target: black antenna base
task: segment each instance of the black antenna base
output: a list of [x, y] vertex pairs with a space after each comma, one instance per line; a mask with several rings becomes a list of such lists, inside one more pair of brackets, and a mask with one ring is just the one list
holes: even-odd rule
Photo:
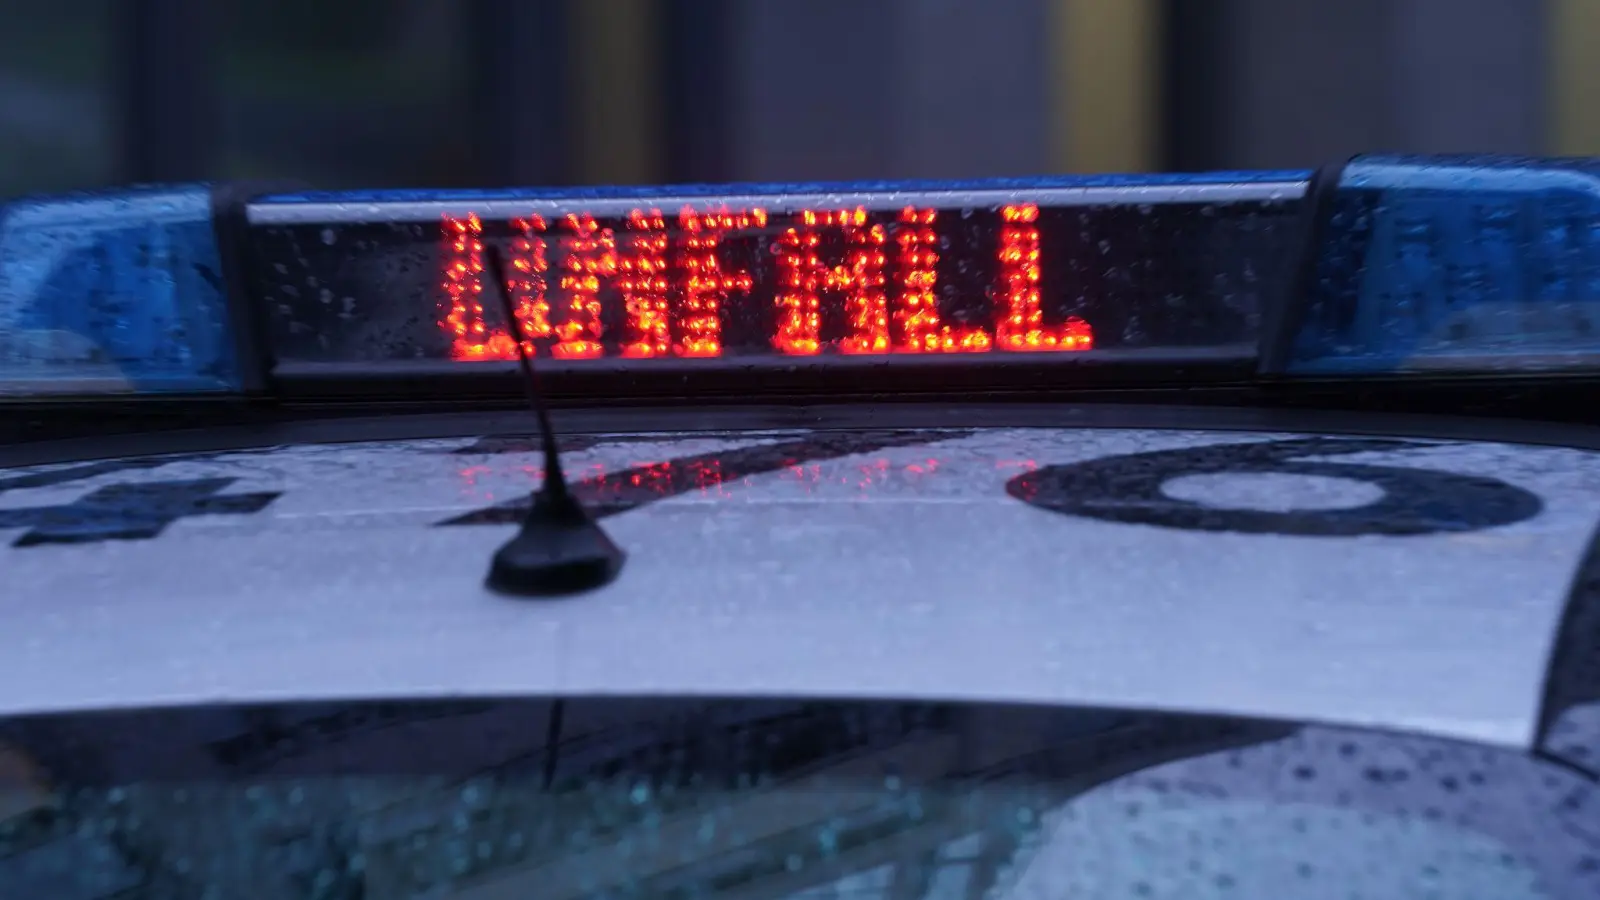
[[534, 495], [533, 504], [517, 535], [495, 552], [486, 582], [489, 588], [499, 593], [523, 597], [556, 597], [579, 593], [601, 587], [615, 579], [625, 560], [625, 555], [574, 498], [564, 492], [541, 490]]

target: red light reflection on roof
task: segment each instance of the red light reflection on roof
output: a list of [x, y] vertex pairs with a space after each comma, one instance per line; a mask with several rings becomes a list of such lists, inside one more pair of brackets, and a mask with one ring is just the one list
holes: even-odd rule
[[[998, 460], [995, 465], [996, 469], [1003, 473], [1006, 483], [1011, 483], [1016, 476], [1035, 471], [1039, 468], [1039, 464], [1036, 460], [1028, 459]], [[1031, 500], [1037, 494], [1037, 484], [1028, 481], [1018, 499]]]
[[[679, 496], [730, 497], [729, 488], [756, 476], [731, 462], [726, 467], [720, 454], [708, 454], [687, 459], [631, 461], [623, 468], [610, 470], [599, 462], [567, 468], [567, 474], [582, 502], [602, 512], [630, 508], [644, 501]], [[946, 460], [934, 455], [907, 460], [878, 457], [843, 465], [790, 458], [765, 473], [810, 495], [824, 488], [843, 487], [866, 494], [890, 485], [923, 482], [933, 478], [954, 477]], [[470, 501], [496, 501], [495, 492], [482, 483], [496, 471], [496, 467], [479, 463], [457, 470], [462, 493]], [[1038, 469], [1039, 462], [1029, 459], [995, 461], [993, 467], [1000, 475], [996, 489], [1016, 475]], [[543, 468], [529, 464], [510, 467], [533, 485], [544, 478]], [[958, 477], [976, 477], [970, 471]]]

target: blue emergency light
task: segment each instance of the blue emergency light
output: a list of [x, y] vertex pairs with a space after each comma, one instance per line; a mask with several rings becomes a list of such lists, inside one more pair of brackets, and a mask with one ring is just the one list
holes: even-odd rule
[[239, 388], [239, 373], [218, 245], [213, 224], [211, 189], [202, 185], [20, 201], [0, 208], [0, 394], [227, 392]]
[[1537, 160], [1516, 158], [1371, 156], [1358, 158], [1343, 168], [1322, 212], [1324, 219], [1288, 368], [1293, 373], [1347, 374], [1443, 371], [1486, 371], [1588, 368], [1600, 361], [1600, 188], [1600, 164], [1587, 160]]

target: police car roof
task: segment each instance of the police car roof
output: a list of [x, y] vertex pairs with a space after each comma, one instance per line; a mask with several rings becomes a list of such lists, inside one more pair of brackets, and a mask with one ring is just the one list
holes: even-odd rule
[[480, 695], [790, 695], [1060, 703], [1222, 713], [1407, 729], [1519, 746], [1532, 742], [1553, 636], [1600, 512], [1600, 456], [1584, 449], [1457, 440], [1391, 440], [1197, 429], [1010, 427], [882, 431], [721, 431], [570, 436], [567, 472], [630, 558], [619, 579], [601, 591], [560, 602], [511, 602], [482, 587], [486, 564], [534, 482], [538, 448], [530, 438], [481, 436], [486, 425], [463, 418], [446, 438], [326, 443], [13, 468], [0, 474], [7, 627], [0, 631], [0, 714], [220, 702]]

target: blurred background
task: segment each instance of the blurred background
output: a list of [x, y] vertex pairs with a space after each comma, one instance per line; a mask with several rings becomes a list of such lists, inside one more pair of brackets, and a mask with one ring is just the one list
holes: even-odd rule
[[1309, 167], [1364, 150], [1600, 155], [1600, 0], [0, 0], [0, 196], [133, 182], [225, 178], [286, 180], [323, 188], [997, 176], [1057, 172]]

